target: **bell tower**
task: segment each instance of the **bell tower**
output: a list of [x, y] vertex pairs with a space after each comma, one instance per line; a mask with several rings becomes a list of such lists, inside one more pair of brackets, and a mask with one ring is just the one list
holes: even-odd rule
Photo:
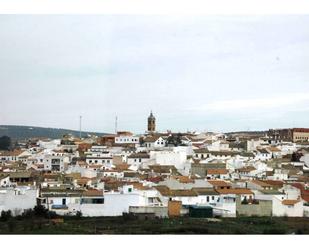
[[155, 132], [156, 128], [156, 120], [151, 110], [150, 116], [148, 118], [148, 132]]

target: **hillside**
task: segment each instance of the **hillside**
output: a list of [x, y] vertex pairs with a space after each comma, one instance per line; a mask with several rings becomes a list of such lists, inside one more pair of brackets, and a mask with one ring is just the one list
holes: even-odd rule
[[[29, 126], [24, 126], [4, 125], [0, 125], [0, 137], [5, 135], [11, 137], [12, 140], [20, 140], [32, 138], [36, 137], [36, 138], [40, 137], [41, 138], [54, 138], [52, 139], [60, 138], [65, 134], [71, 134], [78, 137], [79, 135], [79, 131], [66, 129], [48, 128], [37, 127]], [[106, 134], [108, 133], [86, 132], [82, 132], [82, 136], [84, 137], [88, 135], [94, 135], [101, 136]]]

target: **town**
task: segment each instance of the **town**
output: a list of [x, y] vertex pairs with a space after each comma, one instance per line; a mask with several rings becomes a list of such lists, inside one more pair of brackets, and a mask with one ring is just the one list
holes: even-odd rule
[[143, 219], [183, 217], [208, 218], [254, 216], [283, 217], [309, 217], [309, 129], [303, 128], [279, 129], [271, 129], [267, 132], [214, 133], [210, 132], [199, 133], [195, 132], [178, 133], [156, 131], [157, 121], [152, 111], [146, 121], [147, 131], [141, 135], [136, 135], [128, 131], [118, 131], [114, 134], [99, 136], [78, 137], [68, 134], [59, 139], [33, 138], [26, 141], [19, 141], [15, 148], [7, 151], [0, 151], [0, 211], [2, 215], [9, 211], [12, 216], [18, 216], [39, 205], [61, 216], [106, 217], [129, 215]]

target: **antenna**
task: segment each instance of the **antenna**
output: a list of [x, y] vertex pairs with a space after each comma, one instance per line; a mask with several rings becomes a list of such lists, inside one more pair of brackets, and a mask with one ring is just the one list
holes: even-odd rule
[[80, 120], [79, 125], [79, 129], [80, 127], [79, 131], [80, 135], [79, 133], [80, 137], [81, 140], [82, 134], [81, 136], [82, 132], [81, 134], [82, 124], [82, 116], [78, 117], [80, 118], [79, 122]]
[[116, 115], [115, 120], [115, 134], [117, 134], [118, 130], [118, 118]]

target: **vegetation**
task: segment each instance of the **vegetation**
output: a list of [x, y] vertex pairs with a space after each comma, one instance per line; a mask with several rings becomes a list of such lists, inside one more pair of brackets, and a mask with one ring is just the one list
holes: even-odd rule
[[[77, 137], [79, 137], [79, 131], [64, 129], [48, 128], [34, 127], [26, 126], [0, 125], [0, 136], [9, 136], [14, 140], [21, 140], [33, 138], [38, 137], [42, 138], [42, 137], [55, 139], [59, 139], [63, 137], [63, 135], [67, 134], [71, 134]], [[90, 135], [95, 135], [100, 136], [105, 135], [105, 133], [87, 132], [82, 132], [82, 136], [85, 137], [89, 134]]]
[[1, 219], [0, 224], [0, 233], [3, 234], [309, 234], [309, 218], [265, 217], [246, 217], [215, 219], [187, 218], [163, 219], [157, 219], [141, 220], [135, 217], [130, 216], [118, 217], [100, 217], [94, 218], [80, 217], [80, 214], [74, 217], [56, 217], [50, 218], [42, 213], [38, 213], [42, 216], [23, 215], [15, 218], [11, 217], [5, 221]]
[[0, 150], [9, 150], [11, 146], [11, 138], [7, 136], [3, 136], [1, 137], [0, 138]]

